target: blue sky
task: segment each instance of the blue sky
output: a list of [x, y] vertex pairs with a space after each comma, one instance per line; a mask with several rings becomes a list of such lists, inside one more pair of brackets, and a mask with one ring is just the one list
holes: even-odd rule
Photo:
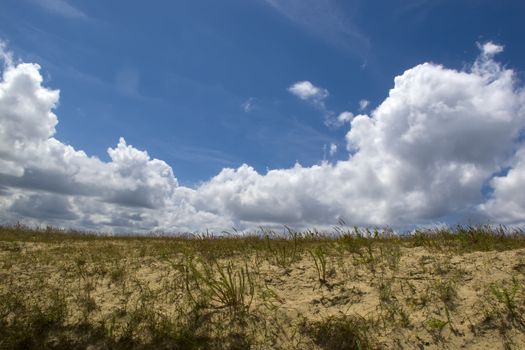
[[[525, 3], [521, 1], [398, 0], [394, 1], [279, 0], [169, 1], [150, 3], [136, 1], [38, 0], [0, 0], [0, 39], [19, 62], [38, 63], [45, 88], [60, 90], [60, 101], [53, 110], [58, 117], [55, 138], [105, 162], [111, 162], [107, 150], [116, 146], [120, 137], [138, 150], [147, 150], [150, 157], [162, 160], [172, 168], [178, 185], [192, 190], [205, 185], [225, 168], [239, 169], [245, 163], [262, 176], [270, 169], [293, 169], [296, 162], [309, 169], [325, 160], [332, 165], [350, 158], [349, 129], [352, 118], [360, 113], [372, 116], [375, 109], [385, 101], [394, 85], [394, 78], [427, 61], [455, 71], [469, 71], [487, 42], [502, 46], [497, 55], [498, 68], [513, 70], [515, 91], [521, 89], [525, 66], [524, 27]], [[498, 165], [488, 170], [483, 180], [482, 197], [446, 210], [434, 208], [416, 219], [407, 219], [406, 224], [452, 221], [484, 203], [494, 190], [490, 185], [493, 176], [507, 176], [500, 169], [512, 169], [513, 160], [498, 158]], [[215, 208], [201, 209], [192, 198], [192, 205], [198, 210], [231, 217], [233, 224], [268, 222], [282, 224], [289, 219], [271, 215], [260, 220]], [[307, 81], [311, 88], [306, 95], [292, 86]], [[364, 225], [382, 223], [381, 218], [355, 219]], [[330, 224], [337, 215], [328, 210], [330, 220], [314, 220], [314, 224]], [[348, 120], [338, 122], [337, 117], [344, 112], [350, 112]], [[520, 208], [510, 222], [520, 222]], [[519, 147], [514, 144], [508, 152], [514, 154]]]
[[[181, 183], [192, 185], [208, 179], [226, 166], [233, 167], [248, 163], [258, 169], [290, 167], [297, 161], [304, 165], [312, 165], [323, 160], [323, 144], [335, 143], [344, 148], [344, 130], [327, 128], [319, 111], [299, 101], [286, 90], [295, 81], [307, 80], [330, 91], [327, 107], [337, 113], [347, 110], [357, 113], [360, 99], [368, 99], [374, 107], [383, 100], [393, 84], [393, 77], [416, 64], [429, 61], [460, 68], [477, 55], [476, 41], [490, 40], [505, 43], [506, 49], [500, 60], [522, 71], [525, 54], [522, 39], [525, 31], [522, 26], [525, 4], [520, 1], [346, 1], [278, 1], [248, 0], [159, 2], [155, 4], [133, 1], [2, 0], [0, 35], [19, 56], [40, 63], [48, 86], [61, 89], [57, 134], [59, 138], [93, 155], [107, 159], [106, 149], [122, 136], [130, 143], [171, 165]], [[250, 99], [253, 108], [246, 113], [241, 105]], [[348, 155], [339, 151], [334, 158], [344, 159]]]

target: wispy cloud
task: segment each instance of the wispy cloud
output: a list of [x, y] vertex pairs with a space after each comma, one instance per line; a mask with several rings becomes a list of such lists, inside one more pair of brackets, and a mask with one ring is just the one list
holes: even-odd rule
[[370, 103], [371, 102], [365, 99], [361, 99], [359, 102], [359, 110], [361, 111], [365, 110], [369, 105]]
[[33, 0], [33, 2], [42, 8], [50, 13], [67, 18], [72, 19], [87, 19], [88, 17], [85, 12], [76, 7], [72, 5], [66, 0]]
[[153, 144], [161, 149], [164, 153], [168, 154], [170, 158], [185, 162], [196, 164], [210, 164], [224, 166], [233, 166], [241, 162], [232, 155], [219, 150], [195, 145], [191, 145], [179, 143], [175, 144], [171, 142], [164, 142], [156, 139]]
[[3, 61], [6, 66], [8, 66], [12, 65], [13, 59], [12, 54], [7, 48], [7, 47], [6, 43], [1, 40], [0, 41], [0, 61]]
[[253, 111], [253, 110], [255, 106], [255, 98], [251, 97], [241, 104], [241, 108], [243, 109], [245, 113], [249, 113], [249, 112]]
[[403, 0], [399, 5], [399, 7], [392, 13], [392, 17], [398, 20], [409, 20], [415, 22], [424, 22], [428, 16], [435, 8], [440, 6], [444, 1], [442, 0]]
[[333, 0], [317, 1], [319, 0], [263, 0], [264, 2], [289, 19], [312, 34], [333, 45], [358, 55], [363, 59], [366, 55], [370, 46], [370, 41], [367, 36], [363, 34], [351, 19], [343, 15], [343, 11], [337, 6]]
[[331, 143], [330, 145], [329, 152], [330, 156], [334, 156], [337, 152], [338, 148], [336, 144], [335, 143]]
[[126, 66], [118, 69], [115, 79], [115, 83], [117, 91], [121, 94], [125, 96], [132, 97], [138, 97], [141, 95], [139, 90], [140, 86], [140, 74], [137, 68]]

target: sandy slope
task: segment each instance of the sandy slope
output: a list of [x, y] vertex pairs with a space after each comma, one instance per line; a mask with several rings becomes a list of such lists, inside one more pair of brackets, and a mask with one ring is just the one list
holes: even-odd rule
[[[257, 349], [284, 348], [308, 349], [327, 348], [326, 344], [316, 338], [307, 326], [346, 315], [358, 320], [373, 348], [440, 349], [525, 349], [525, 249], [462, 253], [401, 245], [376, 245], [369, 251], [362, 249], [352, 252], [334, 244], [327, 244], [321, 254], [326, 263], [325, 282], [320, 282], [313, 248], [301, 248], [294, 259], [279, 261], [278, 253], [267, 251], [245, 251], [216, 254], [212, 252], [199, 252], [185, 247], [145, 241], [81, 241], [40, 243], [32, 242], [0, 242], [0, 297], [4, 303], [3, 325], [8, 328], [20, 314], [7, 308], [15, 299], [49, 312], [50, 299], [61, 297], [68, 308], [62, 323], [71, 326], [81, 324], [102, 325], [107, 339], [122, 339], [127, 336], [135, 341], [148, 343], [156, 333], [160, 320], [171, 320], [170, 326], [186, 320], [197, 309], [194, 304], [203, 301], [193, 331], [223, 340], [201, 348], [220, 348], [249, 347]], [[219, 271], [226, 271], [230, 263], [235, 286], [242, 271], [249, 278], [244, 291], [241, 311], [223, 304], [214, 297], [213, 289], [197, 276], [208, 271], [220, 282]], [[107, 347], [104, 342], [89, 337], [84, 340], [94, 349]], [[59, 341], [50, 335], [38, 341], [46, 342]], [[68, 335], [73, 342], [78, 332]], [[129, 327], [135, 327], [130, 336]]]

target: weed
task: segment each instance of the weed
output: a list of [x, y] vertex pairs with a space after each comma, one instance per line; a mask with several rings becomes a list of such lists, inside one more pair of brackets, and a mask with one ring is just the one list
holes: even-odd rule
[[456, 286], [453, 281], [449, 281], [437, 280], [434, 285], [436, 291], [439, 298], [445, 305], [449, 310], [455, 309], [456, 305], [457, 298], [458, 298]]
[[274, 264], [286, 270], [295, 262], [298, 260], [299, 256], [298, 248], [299, 242], [299, 236], [297, 232], [289, 231], [292, 240], [281, 240], [283, 239], [272, 241], [269, 235], [265, 236], [267, 247], [270, 257], [269, 261]]
[[368, 322], [364, 319], [358, 316], [352, 316], [342, 315], [340, 316], [332, 316], [320, 321], [312, 322], [305, 321], [300, 327], [302, 333], [311, 337], [317, 345], [324, 349], [345, 350], [353, 350], [372, 349], [372, 344], [368, 332]]
[[317, 273], [318, 277], [318, 279], [321, 285], [326, 285], [327, 283], [327, 268], [326, 270], [327, 260], [326, 253], [322, 247], [316, 247], [313, 251], [309, 251], [309, 252], [313, 259]]
[[523, 318], [523, 313], [525, 310], [525, 300], [519, 301], [520, 285], [518, 281], [513, 278], [509, 286], [502, 283], [494, 283], [490, 285], [490, 290], [497, 303], [497, 311], [510, 322], [514, 323], [523, 328], [525, 327], [525, 318]]
[[117, 283], [122, 283], [126, 274], [126, 270], [124, 266], [120, 266], [117, 262], [114, 267], [110, 272], [109, 276], [111, 282], [114, 283], [119, 284]]
[[[255, 294], [255, 283], [251, 273], [246, 265], [240, 269], [234, 270], [232, 262], [230, 262], [223, 268], [217, 264], [213, 265], [209, 265], [201, 262], [200, 266], [196, 264], [190, 259], [187, 266], [186, 282], [187, 290], [193, 300], [198, 304], [204, 306], [213, 306], [217, 308], [228, 308], [234, 312], [246, 313], [249, 310]], [[192, 289], [200, 291], [200, 299], [194, 296]], [[212, 304], [207, 303], [208, 297]]]
[[385, 280], [380, 282], [379, 289], [379, 305], [378, 307], [380, 311], [379, 317], [383, 322], [384, 327], [393, 323], [399, 323], [403, 327], [410, 327], [410, 320], [408, 315], [401, 304], [393, 294], [392, 289], [393, 280]]
[[380, 245], [380, 252], [381, 260], [385, 261], [390, 270], [394, 271], [398, 271], [399, 266], [402, 254], [400, 245], [395, 241], [389, 244], [384, 244]]
[[433, 339], [437, 342], [443, 342], [444, 338], [443, 340], [442, 332], [444, 328], [450, 322], [439, 319], [433, 317], [429, 319], [426, 321], [427, 330], [431, 335]]
[[444, 321], [436, 318], [430, 318], [427, 322], [427, 326], [433, 331], [438, 331], [440, 334], [443, 329], [448, 323], [448, 321]]

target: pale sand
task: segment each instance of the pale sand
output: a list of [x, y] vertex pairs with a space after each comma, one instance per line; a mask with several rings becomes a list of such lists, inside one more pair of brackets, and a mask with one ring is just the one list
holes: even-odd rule
[[[246, 327], [255, 349], [285, 348], [320, 348], [311, 337], [299, 330], [304, 322], [322, 321], [331, 316], [358, 315], [370, 325], [367, 335], [375, 349], [525, 349], [525, 249], [464, 253], [430, 251], [421, 247], [403, 247], [398, 250], [391, 250], [381, 253], [377, 246], [373, 251], [374, 259], [367, 261], [365, 257], [330, 246], [327, 256], [327, 283], [320, 284], [313, 257], [305, 250], [287, 267], [277, 266], [268, 252], [236, 254], [229, 258], [218, 258], [219, 267], [233, 261], [235, 271], [245, 266], [251, 274], [255, 290], [254, 298], [248, 310], [255, 318], [266, 318]], [[69, 306], [68, 322], [73, 324], [84, 317], [93, 324], [112, 321], [114, 336], [118, 337], [131, 309], [136, 310], [141, 303], [167, 317], [175, 317], [180, 310], [186, 310], [190, 304], [185, 287], [187, 255], [179, 253], [157, 255], [140, 249], [148, 242], [107, 241], [44, 243], [2, 242], [0, 253], [0, 292], [5, 293], [24, 293], [25, 298], [38, 298], [46, 295], [46, 289], [56, 288], [64, 294]], [[93, 310], [84, 314], [78, 298], [87, 293], [93, 302]]]

